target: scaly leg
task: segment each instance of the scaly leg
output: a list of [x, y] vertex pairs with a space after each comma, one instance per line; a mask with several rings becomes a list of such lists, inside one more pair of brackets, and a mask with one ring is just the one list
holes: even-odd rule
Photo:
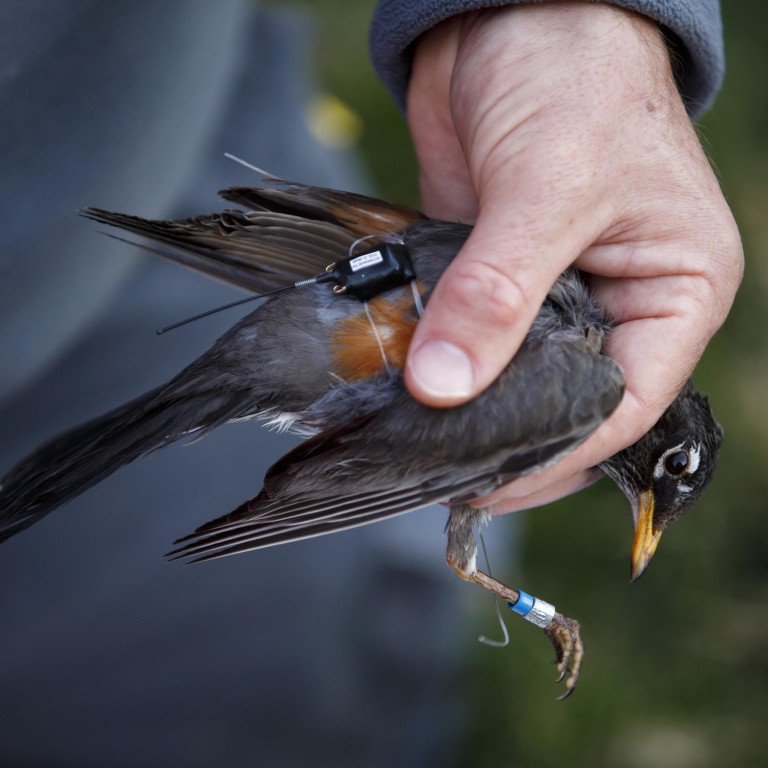
[[448, 540], [446, 556], [448, 564], [462, 579], [479, 585], [508, 602], [512, 610], [543, 629], [555, 649], [557, 668], [560, 674], [556, 682], [565, 681], [565, 691], [558, 699], [565, 699], [573, 692], [578, 681], [584, 652], [579, 623], [556, 612], [553, 606], [526, 593], [509, 587], [491, 576], [476, 569], [477, 547], [473, 529], [474, 523], [481, 524], [487, 517], [487, 511], [462, 504], [452, 506], [446, 528]]

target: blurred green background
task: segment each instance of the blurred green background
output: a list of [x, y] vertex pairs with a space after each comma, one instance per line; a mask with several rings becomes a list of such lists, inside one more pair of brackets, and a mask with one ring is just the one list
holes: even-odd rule
[[[555, 703], [554, 668], [549, 666], [550, 648], [538, 629], [510, 618], [511, 646], [500, 652], [475, 644], [472, 639], [480, 631], [493, 632], [490, 615], [467, 635], [465, 686], [471, 716], [464, 724], [462, 766], [615, 766], [667, 768], [768, 765], [768, 475], [768, 359], [766, 337], [768, 315], [768, 4], [752, 0], [724, 3], [728, 75], [716, 104], [699, 128], [742, 231], [747, 257], [746, 278], [730, 317], [709, 348], [695, 376], [699, 387], [710, 394], [716, 413], [726, 429], [726, 442], [718, 475], [696, 509], [668, 533], [648, 574], [638, 584], [628, 584], [631, 520], [624, 499], [608, 481], [545, 509], [521, 513], [521, 559], [509, 581], [526, 585], [582, 621], [588, 653], [579, 690], [567, 703]], [[318, 32], [317, 59], [322, 87], [351, 111], [328, 99], [318, 106], [317, 115], [336, 115], [337, 140], [358, 145], [382, 197], [417, 204], [415, 167], [404, 122], [373, 75], [367, 57], [367, 27], [373, 1], [318, 0], [313, 4]], [[496, 522], [492, 535], [503, 535], [504, 523]]]

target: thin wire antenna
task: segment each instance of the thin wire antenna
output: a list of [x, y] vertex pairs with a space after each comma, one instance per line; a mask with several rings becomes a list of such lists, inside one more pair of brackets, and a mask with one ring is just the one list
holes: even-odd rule
[[[156, 330], [157, 336], [221, 311], [253, 301], [271, 296], [285, 291], [333, 279], [333, 275], [322, 273], [312, 277], [295, 282], [289, 285], [282, 286], [260, 294], [252, 295], [209, 310]], [[169, 253], [161, 248], [145, 243], [137, 242], [100, 229], [99, 233], [118, 241], [152, 252], [167, 258]]]
[[[509, 635], [508, 630], [502, 616], [499, 605], [499, 596], [493, 595], [495, 611], [503, 634], [503, 640], [494, 640], [483, 635], [478, 637], [479, 642], [492, 647], [499, 648], [506, 647], [509, 643]], [[486, 547], [479, 524], [477, 529], [486, 566], [489, 576], [492, 576], [489, 560]]]
[[352, 257], [354, 250], [358, 244], [362, 242], [370, 239], [377, 238], [381, 239], [382, 235], [380, 234], [371, 234], [362, 236], [357, 239], [349, 246], [348, 251], [348, 257]]
[[268, 297], [298, 287], [316, 282], [315, 278], [284, 286], [256, 295], [243, 298], [232, 302], [206, 311], [170, 325], [156, 330], [156, 334], [160, 335], [168, 331], [172, 330], [227, 309], [252, 301]]
[[256, 166], [249, 163], [243, 159], [236, 156], [230, 153], [224, 153], [225, 157], [245, 167], [258, 173], [267, 178], [277, 178], [272, 174]]
[[[348, 257], [352, 257], [354, 250], [357, 246], [360, 243], [370, 239], [377, 239], [383, 242], [392, 242], [393, 240], [393, 235], [384, 233], [374, 233], [359, 237], [348, 247]], [[401, 245], [405, 246], [405, 241], [402, 234], [399, 233], [394, 235], [397, 239], [396, 241]]]

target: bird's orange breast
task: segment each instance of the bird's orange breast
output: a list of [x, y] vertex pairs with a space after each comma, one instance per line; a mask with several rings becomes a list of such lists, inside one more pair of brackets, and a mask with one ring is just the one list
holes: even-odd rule
[[[403, 370], [408, 349], [418, 318], [412, 294], [404, 290], [375, 298], [368, 302], [368, 314], [362, 306], [360, 311], [342, 321], [334, 332], [332, 339], [334, 373], [348, 381], [358, 381], [372, 377], [385, 369], [385, 363], [393, 368]], [[425, 290], [419, 285], [420, 292]]]

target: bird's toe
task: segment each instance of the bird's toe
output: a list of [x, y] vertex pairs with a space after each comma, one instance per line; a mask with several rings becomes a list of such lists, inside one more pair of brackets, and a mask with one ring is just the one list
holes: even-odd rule
[[559, 613], [556, 613], [550, 624], [544, 631], [555, 649], [557, 669], [560, 674], [556, 681], [557, 683], [564, 682], [565, 690], [557, 699], [562, 700], [572, 695], [578, 682], [584, 653], [584, 647], [578, 621], [566, 617]]

